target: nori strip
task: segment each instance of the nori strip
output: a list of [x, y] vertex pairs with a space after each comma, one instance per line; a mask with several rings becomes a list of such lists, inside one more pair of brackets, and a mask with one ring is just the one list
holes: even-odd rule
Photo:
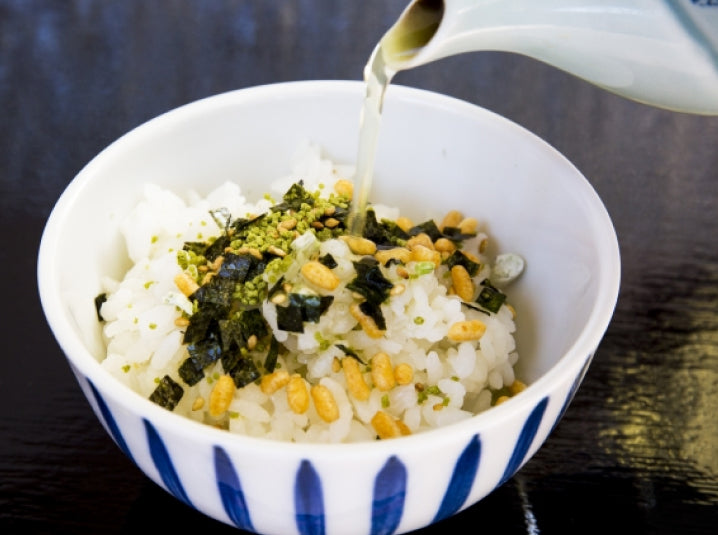
[[372, 257], [365, 257], [358, 261], [353, 263], [357, 274], [356, 278], [347, 284], [347, 288], [360, 294], [366, 298], [372, 305], [377, 306], [388, 298], [389, 292], [394, 285], [383, 276], [378, 262]]
[[197, 384], [204, 376], [204, 368], [201, 363], [189, 356], [178, 368], [178, 372], [183, 381], [190, 386]]
[[245, 342], [254, 334], [258, 339], [262, 339], [269, 334], [269, 327], [260, 309], [256, 308], [241, 311], [239, 318], [239, 325], [243, 335]]
[[303, 333], [304, 331], [302, 313], [301, 308], [296, 306], [276, 306], [277, 316], [277, 322], [278, 328], [285, 331]]
[[191, 300], [195, 300], [200, 304], [200, 309], [208, 304], [217, 305], [228, 309], [232, 303], [232, 299], [237, 282], [229, 278], [220, 277], [214, 276], [208, 282], [198, 288], [190, 297]]
[[94, 302], [97, 317], [99, 322], [103, 322], [105, 321], [101, 314], [101, 308], [103, 304], [107, 301], [107, 293], [100, 293], [95, 297]]
[[224, 257], [224, 259], [217, 274], [218, 277], [240, 282], [244, 282], [245, 281], [255, 259], [250, 254], [241, 254], [227, 253]]
[[245, 341], [240, 328], [239, 322], [237, 317], [233, 317], [226, 319], [221, 319], [217, 321], [218, 330], [220, 335], [222, 351], [226, 351], [233, 347], [240, 347]]
[[465, 306], [469, 308], [478, 312], [480, 312], [487, 315], [490, 315], [490, 312], [478, 306], [475, 306], [462, 300], [461, 303], [462, 306]]
[[498, 312], [502, 305], [506, 300], [506, 295], [492, 285], [487, 281], [483, 281], [481, 290], [475, 301], [484, 308], [494, 313]]
[[442, 237], [442, 234], [435, 222], [432, 220], [428, 220], [424, 222], [411, 228], [408, 233], [411, 236], [415, 236], [421, 233], [425, 233], [430, 237], [433, 242]]
[[195, 384], [204, 377], [204, 369], [209, 365], [218, 360], [223, 354], [222, 345], [216, 334], [212, 332], [206, 338], [187, 345], [189, 356], [180, 366], [179, 371], [180, 376], [187, 384], [191, 386]]
[[271, 207], [271, 211], [278, 212], [292, 211], [296, 212], [300, 210], [303, 203], [309, 206], [314, 206], [315, 202], [313, 195], [306, 190], [303, 185], [303, 181], [300, 180], [299, 182], [292, 184], [283, 197], [283, 202], [277, 204]]
[[270, 341], [270, 345], [267, 354], [265, 358], [264, 366], [265, 370], [269, 373], [273, 372], [276, 366], [279, 352], [279, 343], [272, 334]]
[[282, 287], [284, 280], [284, 276], [281, 276], [274, 285], [270, 288], [269, 289], [267, 295], [267, 299], [271, 299]]
[[228, 308], [212, 304], [205, 304], [201, 307], [189, 317], [190, 324], [186, 327], [183, 339], [184, 344], [194, 343], [200, 341], [206, 337], [207, 333], [217, 329], [216, 322], [225, 316]]
[[235, 312], [231, 318], [223, 319], [218, 321], [218, 325], [223, 351], [228, 351], [233, 348], [242, 348], [247, 347], [249, 338], [254, 335], [259, 341], [269, 334], [269, 327], [260, 310], [258, 309], [248, 309], [239, 312]]
[[175, 408], [177, 404], [181, 399], [184, 393], [183, 388], [168, 375], [166, 375], [160, 379], [158, 385], [149, 397], [151, 401], [171, 411]]
[[318, 259], [319, 262], [327, 267], [331, 269], [335, 268], [338, 264], [334, 258], [330, 253], [328, 253]]
[[442, 236], [454, 242], [460, 242], [476, 236], [476, 233], [462, 233], [460, 229], [456, 227], [447, 227], [449, 226], [443, 228]]
[[226, 248], [230, 245], [231, 241], [227, 234], [222, 234], [213, 241], [208, 245], [206, 247], [203, 254], [208, 261], [212, 262], [219, 256], [223, 255]]
[[303, 322], [318, 322], [321, 316], [328, 308], [334, 300], [334, 296], [325, 296], [307, 295], [293, 293], [289, 295], [289, 306], [297, 307], [301, 312]]
[[395, 223], [387, 220], [377, 221], [375, 211], [371, 209], [366, 211], [363, 233], [363, 237], [371, 240], [379, 247], [395, 247], [401, 241], [407, 240], [410, 236], [405, 232]]
[[451, 254], [445, 261], [445, 263], [448, 267], [450, 269], [456, 265], [460, 265], [465, 268], [470, 276], [473, 277], [477, 274], [481, 266], [472, 260], [465, 254], [458, 250], [454, 250]]
[[337, 347], [345, 353], [345, 355], [349, 356], [355, 359], [362, 364], [366, 364], [365, 363], [359, 356], [355, 351], [342, 344], [335, 344], [336, 348]]
[[330, 217], [336, 220], [340, 223], [339, 227], [346, 227], [346, 220], [349, 214], [349, 210], [346, 208], [338, 205], [334, 205], [334, 212], [329, 216], [324, 217], [319, 220], [321, 221]]
[[231, 231], [233, 237], [239, 236], [243, 235], [244, 231], [251, 226], [258, 222], [266, 216], [266, 213], [263, 213], [252, 219], [240, 218], [236, 219], [231, 222], [229, 226], [228, 232]]
[[237, 388], [241, 388], [259, 378], [261, 375], [256, 365], [252, 359], [244, 356], [238, 350], [233, 352], [225, 352], [222, 356], [222, 363], [225, 373], [231, 376]]
[[246, 280], [251, 281], [258, 276], [262, 275], [264, 272], [268, 263], [268, 261], [264, 259], [260, 260], [252, 257], [252, 262], [250, 266], [249, 272], [247, 274]]
[[228, 372], [234, 381], [237, 388], [241, 388], [261, 377], [261, 373], [252, 359], [246, 358], [240, 360], [238, 365]]
[[334, 296], [321, 296], [292, 293], [289, 296], [289, 304], [286, 306], [277, 306], [277, 317], [278, 327], [283, 330], [294, 332], [304, 332], [303, 325], [304, 322], [318, 322], [321, 316], [329, 307], [334, 300]]
[[386, 330], [386, 322], [378, 302], [377, 304], [370, 301], [365, 301], [360, 303], [359, 307], [362, 312], [373, 319], [378, 329], [383, 331]]

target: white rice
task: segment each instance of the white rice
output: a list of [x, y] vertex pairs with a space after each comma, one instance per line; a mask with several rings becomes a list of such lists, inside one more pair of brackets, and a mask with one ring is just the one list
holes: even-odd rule
[[[317, 248], [320, 256], [330, 253], [339, 264], [332, 270], [342, 279], [330, 308], [317, 323], [305, 323], [303, 333], [281, 331], [277, 324], [276, 305], [265, 300], [261, 307], [276, 339], [290, 352], [279, 356], [278, 368], [301, 374], [308, 385], [322, 384], [333, 394], [340, 416], [330, 423], [323, 420], [313, 403], [300, 415], [291, 408], [285, 388], [265, 394], [256, 381], [236, 390], [228, 409], [219, 417], [210, 416], [207, 403], [217, 378], [224, 373], [220, 360], [205, 370], [205, 379], [190, 387], [178, 375], [178, 366], [189, 356], [182, 342], [183, 328], [174, 325], [177, 318], [192, 311], [192, 302], [178, 290], [173, 278], [182, 271], [176, 258], [185, 241], [206, 240], [221, 233], [209, 210], [225, 207], [235, 218], [265, 212], [271, 204], [266, 198], [249, 203], [235, 183], [225, 183], [204, 197], [192, 191], [181, 195], [147, 183], [143, 199], [121, 225], [133, 266], [121, 281], [105, 280], [106, 301], [101, 307], [108, 353], [102, 364], [115, 377], [143, 396], [149, 397], [165, 374], [181, 384], [185, 392], [173, 412], [204, 423], [226, 427], [230, 432], [298, 442], [342, 442], [374, 440], [378, 433], [370, 421], [381, 410], [414, 434], [465, 419], [490, 407], [497, 391], [505, 391], [516, 381], [514, 366], [517, 362], [512, 311], [505, 303], [497, 312], [488, 314], [465, 306], [449, 290], [451, 281], [444, 264], [429, 274], [403, 280], [395, 266], [382, 268], [385, 276], [395, 284], [403, 284], [406, 290], [381, 304], [387, 330], [379, 339], [366, 335], [348, 309], [354, 298], [344, 285], [355, 276], [352, 260], [358, 259], [340, 239], [318, 242], [305, 233], [292, 245], [296, 248]], [[372, 391], [366, 401], [357, 400], [348, 392], [344, 373], [335, 363], [345, 355], [337, 344], [353, 349], [365, 363], [377, 352], [389, 354], [394, 367], [403, 362], [412, 366], [413, 382], [384, 391], [374, 387], [369, 372], [363, 374]], [[290, 174], [276, 181], [270, 194], [281, 195], [300, 178], [309, 192], [322, 185], [322, 195], [328, 195], [337, 179], [351, 177], [352, 168], [338, 166], [321, 156], [319, 147], [308, 146]], [[453, 342], [446, 340], [450, 325], [471, 319], [481, 320], [487, 328], [480, 340]], [[478, 243], [488, 235], [482, 229], [463, 246], [481, 259], [483, 266], [475, 281], [490, 277], [492, 260], [478, 253]], [[375, 206], [378, 217], [398, 218], [398, 211], [390, 207]], [[285, 275], [287, 280], [300, 276], [294, 265]], [[192, 410], [197, 399], [205, 400], [202, 408]], [[332, 341], [328, 346], [319, 344], [322, 339]]]

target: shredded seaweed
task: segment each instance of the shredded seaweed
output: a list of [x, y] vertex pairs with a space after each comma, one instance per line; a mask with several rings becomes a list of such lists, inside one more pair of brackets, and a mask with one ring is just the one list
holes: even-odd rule
[[233, 239], [237, 236], [242, 236], [246, 234], [247, 230], [261, 222], [267, 214], [263, 213], [253, 218], [239, 218], [232, 220], [226, 233], [227, 235], [231, 235]]
[[224, 352], [221, 359], [223, 368], [226, 373], [231, 376], [237, 388], [241, 388], [261, 377], [261, 373], [253, 360], [249, 357], [242, 355], [240, 350], [235, 351]]
[[284, 276], [281, 276], [274, 285], [270, 287], [267, 293], [267, 299], [271, 299], [282, 287], [284, 282]]
[[317, 323], [322, 315], [323, 315], [332, 303], [334, 299], [334, 296], [320, 296], [308, 295], [290, 294], [290, 303], [295, 303], [300, 306], [301, 306], [303, 321]]
[[196, 300], [201, 307], [209, 305], [215, 305], [222, 310], [227, 309], [232, 305], [232, 300], [236, 285], [236, 281], [228, 278], [220, 277], [213, 277], [209, 282], [201, 286], [190, 298]]
[[105, 321], [101, 314], [101, 308], [103, 304], [107, 301], [107, 293], [100, 293], [95, 297], [94, 302], [97, 317], [99, 322], [103, 322]]
[[491, 315], [489, 311], [485, 309], [462, 300], [461, 305], [471, 309], [475, 311], [480, 312], [487, 315]]
[[376, 219], [376, 215], [374, 209], [368, 209], [366, 213], [363, 232], [363, 237], [369, 239], [375, 243], [378, 248], [385, 248], [403, 245], [410, 236], [405, 232], [394, 222], [384, 219], [380, 222]]
[[439, 229], [434, 220], [428, 220], [411, 228], [408, 233], [410, 236], [414, 236], [423, 233], [427, 234], [434, 242], [440, 238], [445, 238], [457, 244], [463, 241], [471, 238], [475, 236], [475, 233], [463, 233], [460, 228], [447, 226], [442, 229]]
[[276, 368], [279, 352], [279, 343], [276, 338], [272, 334], [270, 341], [269, 349], [265, 358], [264, 368], [268, 373], [272, 373]]
[[248, 347], [250, 338], [254, 336], [258, 341], [264, 339], [269, 333], [269, 327], [264, 317], [259, 309], [249, 309], [234, 312], [231, 317], [218, 321], [218, 325], [221, 339], [223, 351], [228, 351], [234, 348], [240, 348]]
[[487, 310], [494, 313], [498, 312], [498, 311], [506, 300], [506, 295], [491, 284], [488, 280], [484, 280], [481, 284], [481, 289], [478, 296], [475, 301], [481, 306]]
[[330, 217], [338, 221], [339, 222], [338, 229], [346, 229], [346, 220], [349, 214], [348, 206], [343, 206], [339, 204], [334, 204], [334, 209], [333, 213], [329, 216], [324, 217], [322, 220], [325, 220]]
[[460, 265], [465, 268], [470, 276], [474, 277], [482, 266], [478, 263], [473, 261], [465, 254], [461, 251], [455, 249], [445, 261], [445, 263], [448, 267], [450, 269], [456, 265]]
[[355, 351], [348, 347], [343, 344], [335, 344], [336, 348], [337, 347], [344, 352], [344, 354], [355, 359], [362, 364], [366, 364], [359, 356]]
[[385, 278], [380, 269], [379, 262], [372, 257], [363, 257], [362, 259], [353, 263], [357, 274], [355, 278], [347, 284], [347, 288], [360, 294], [370, 303], [377, 306], [388, 298], [393, 285], [389, 280]]
[[302, 312], [300, 308], [295, 306], [276, 306], [277, 316], [277, 325], [280, 330], [302, 333], [304, 332], [304, 325], [302, 317]]
[[166, 375], [160, 379], [158, 385], [149, 397], [151, 401], [171, 411], [174, 409], [181, 399], [184, 393], [183, 388], [168, 375]]
[[228, 317], [228, 308], [206, 304], [190, 317], [190, 323], [184, 335], [184, 342], [187, 346], [189, 357], [180, 365], [179, 372], [181, 378], [190, 386], [195, 384], [204, 377], [204, 370], [211, 364], [221, 359], [225, 371], [234, 377], [236, 382], [243, 381], [249, 367], [244, 364], [238, 373], [233, 374], [232, 369], [237, 368], [242, 351], [247, 349], [250, 337], [255, 336], [258, 341], [268, 337], [270, 330], [268, 324], [259, 309], [250, 309], [235, 311]]
[[226, 314], [226, 307], [224, 307], [208, 304], [206, 304], [202, 307], [197, 309], [189, 318], [189, 324], [186, 328], [183, 337], [183, 344], [189, 344], [200, 341], [205, 338], [215, 322]]
[[206, 242], [186, 242], [183, 247], [184, 250], [191, 251], [198, 255], [203, 257], [210, 261], [214, 261], [219, 256], [223, 255], [224, 251], [230, 245], [230, 238], [226, 233]]
[[204, 376], [204, 370], [206, 367], [220, 359], [223, 353], [222, 348], [222, 343], [215, 331], [213, 331], [198, 341], [187, 345], [188, 356], [179, 367], [179, 374], [183, 381], [191, 386], [200, 381]]
[[322, 264], [331, 269], [335, 268], [338, 264], [334, 258], [331, 254], [328, 253], [323, 256], [319, 257], [318, 261]]
[[315, 202], [314, 196], [305, 189], [302, 181], [300, 181], [293, 184], [292, 185], [283, 196], [283, 202], [274, 205], [271, 209], [274, 212], [299, 211], [303, 204], [310, 206], [314, 206]]
[[371, 301], [365, 301], [360, 303], [359, 307], [363, 314], [367, 315], [373, 319], [378, 329], [383, 331], [386, 330], [386, 322], [382, 312], [379, 304]]
[[334, 300], [334, 296], [325, 296], [309, 295], [294, 293], [290, 293], [288, 306], [277, 306], [277, 322], [280, 329], [293, 332], [304, 332], [303, 324], [306, 322], [318, 322], [321, 316], [329, 307]]
[[442, 237], [442, 234], [438, 227], [433, 219], [430, 219], [420, 224], [416, 225], [409, 230], [408, 234], [411, 236], [415, 236], [419, 234], [424, 233], [428, 235], [433, 242]]
[[459, 228], [455, 227], [447, 227], [449, 226], [443, 228], [442, 232], [442, 236], [452, 241], [457, 243], [471, 238], [477, 235], [474, 233], [463, 233]]
[[260, 309], [256, 308], [242, 311], [239, 317], [239, 324], [243, 334], [243, 345], [246, 345], [248, 340], [251, 336], [255, 336], [260, 340], [266, 337], [270, 333], [270, 329]]
[[226, 253], [224, 259], [217, 274], [218, 277], [224, 278], [240, 282], [244, 282], [246, 279], [256, 261], [254, 257], [248, 254], [242, 254]]

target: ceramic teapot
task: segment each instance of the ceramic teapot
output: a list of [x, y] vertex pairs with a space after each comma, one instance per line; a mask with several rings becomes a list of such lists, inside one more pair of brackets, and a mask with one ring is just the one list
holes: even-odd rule
[[718, 0], [413, 0], [377, 45], [387, 68], [395, 72], [418, 66], [447, 56], [474, 51], [502, 51], [522, 54], [551, 65], [624, 97], [653, 106], [689, 113], [718, 115]]

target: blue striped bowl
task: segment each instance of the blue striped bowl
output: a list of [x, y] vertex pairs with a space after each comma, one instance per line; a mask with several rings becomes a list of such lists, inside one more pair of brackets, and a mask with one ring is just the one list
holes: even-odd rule
[[619, 290], [620, 262], [616, 235], [604, 205], [581, 173], [549, 145], [521, 127], [486, 110], [443, 95], [394, 85], [387, 93], [372, 197], [414, 212], [427, 202], [439, 214], [453, 208], [484, 217], [501, 248], [518, 252], [527, 259], [527, 271], [511, 289], [511, 302], [518, 311], [516, 339], [520, 356], [519, 375], [530, 383], [523, 393], [476, 417], [435, 430], [397, 439], [358, 444], [297, 444], [233, 435], [170, 413], [126, 388], [99, 366], [104, 352], [93, 304], [103, 274], [117, 277], [128, 267], [118, 231], [118, 220], [138, 201], [142, 184], [150, 180], [166, 187], [206, 191], [228, 179], [242, 175], [242, 187], [249, 198], [263, 194], [267, 181], [286, 174], [293, 151], [306, 139], [322, 145], [335, 161], [354, 162], [363, 83], [347, 81], [317, 81], [266, 85], [217, 95], [174, 110], [132, 130], [98, 155], [75, 177], [56, 204], [43, 233], [38, 260], [38, 283], [45, 316], [95, 414], [114, 442], [149, 478], [181, 501], [226, 524], [261, 534], [398, 534], [424, 527], [470, 507], [512, 477], [545, 442], [578, 388], [612, 316]]

